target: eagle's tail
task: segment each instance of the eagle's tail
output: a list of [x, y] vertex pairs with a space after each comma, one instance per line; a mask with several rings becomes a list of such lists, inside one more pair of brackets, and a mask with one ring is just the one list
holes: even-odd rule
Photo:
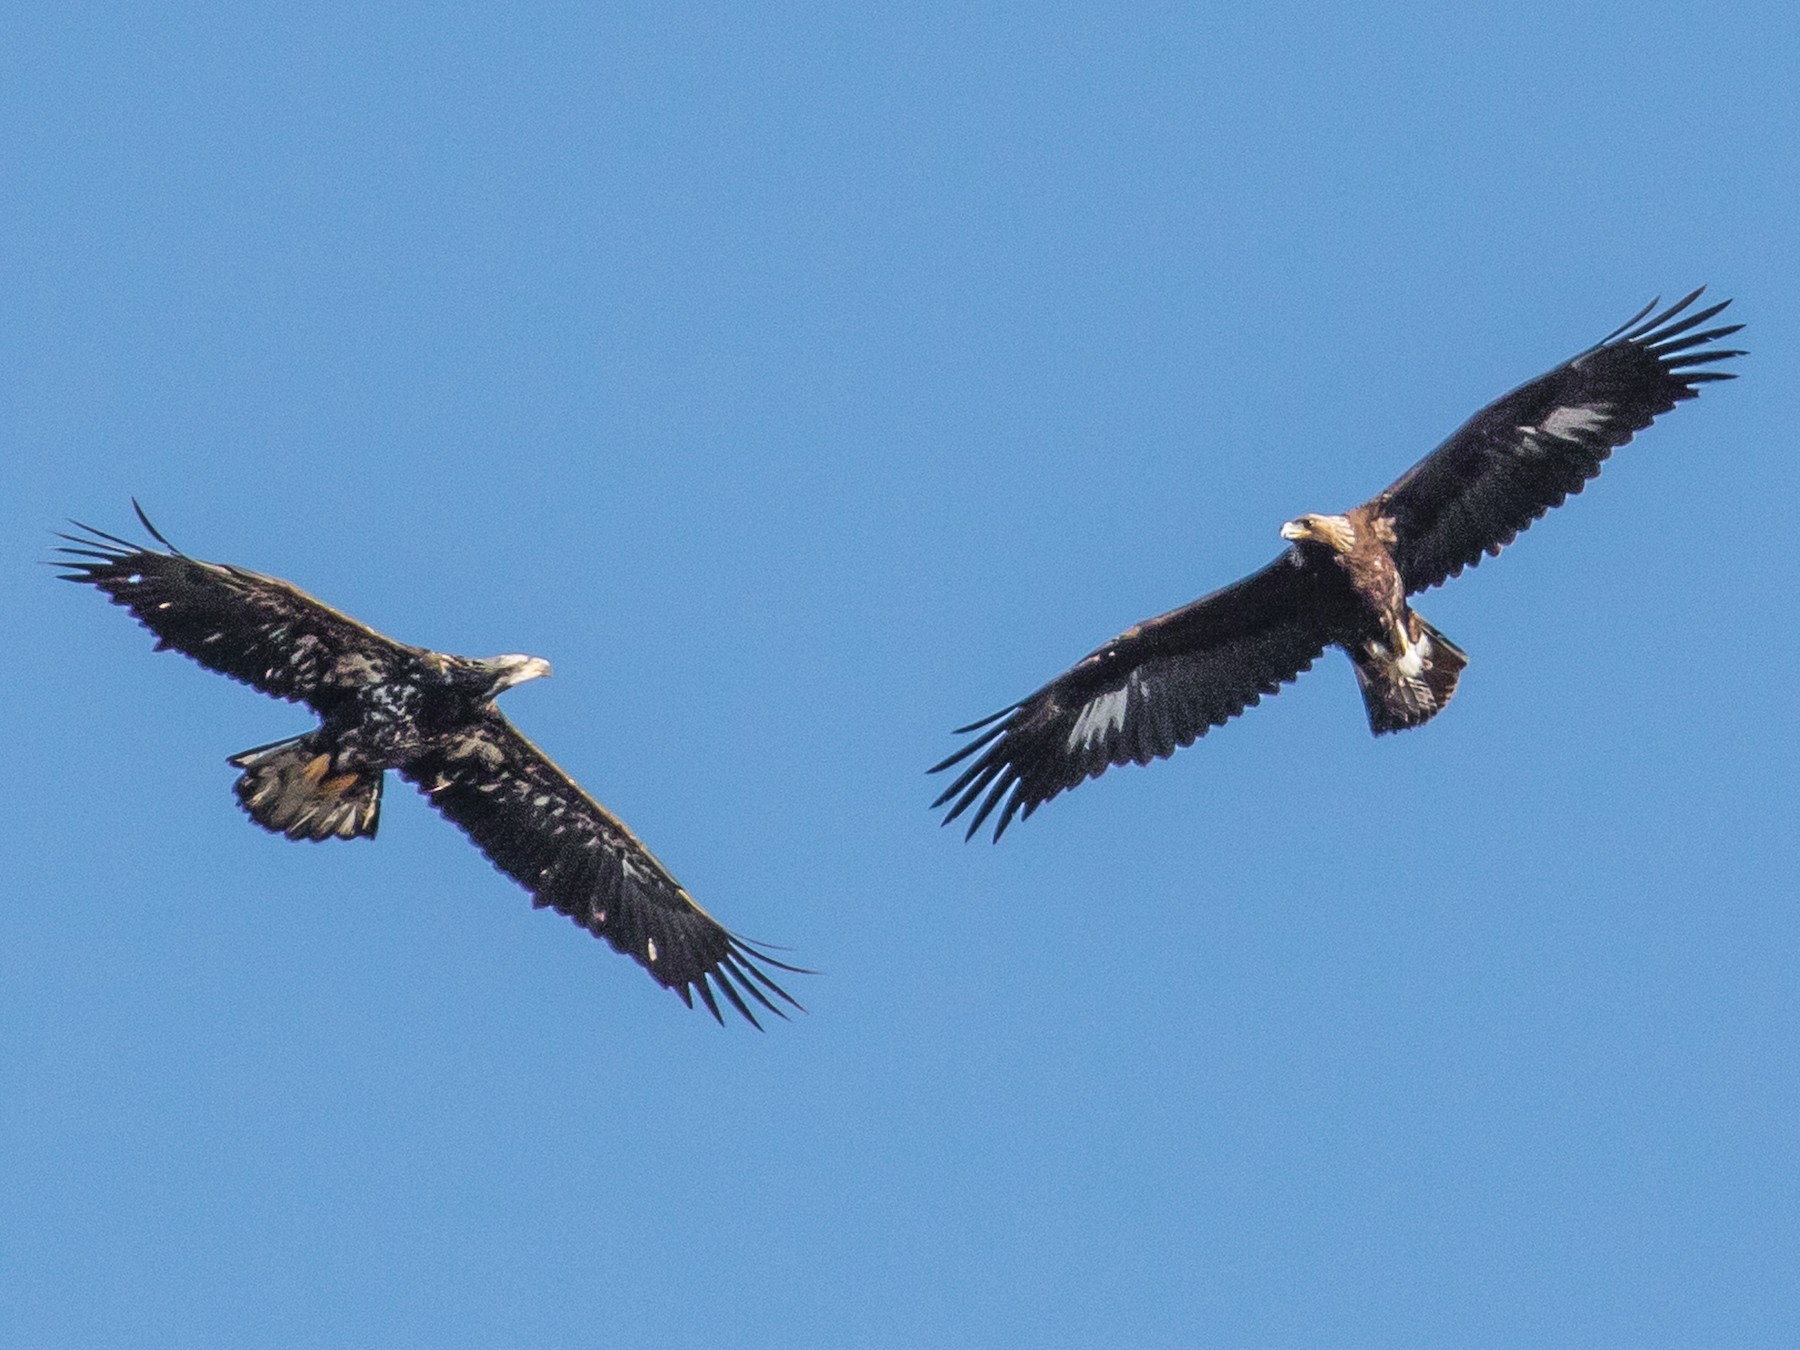
[[1405, 625], [1404, 644], [1396, 653], [1389, 643], [1371, 641], [1350, 653], [1364, 698], [1372, 734], [1379, 735], [1418, 726], [1429, 720], [1448, 703], [1469, 660], [1464, 652], [1414, 612], [1407, 610], [1402, 621]]
[[292, 839], [310, 839], [374, 837], [377, 831], [383, 778], [381, 771], [355, 770], [332, 774], [330, 755], [316, 732], [242, 752], [230, 758], [229, 763], [245, 770], [233, 787], [240, 804], [259, 826]]

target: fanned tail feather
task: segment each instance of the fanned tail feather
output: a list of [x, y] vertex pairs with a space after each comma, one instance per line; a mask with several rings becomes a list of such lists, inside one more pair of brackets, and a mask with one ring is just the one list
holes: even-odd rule
[[331, 755], [319, 746], [317, 732], [249, 750], [231, 757], [230, 764], [246, 770], [233, 786], [240, 805], [259, 826], [292, 839], [373, 838], [377, 832], [383, 774], [379, 771], [331, 772]]
[[1398, 654], [1375, 642], [1350, 652], [1373, 734], [1381, 735], [1421, 725], [1437, 714], [1451, 699], [1468, 660], [1465, 653], [1415, 612], [1406, 612], [1407, 647]]

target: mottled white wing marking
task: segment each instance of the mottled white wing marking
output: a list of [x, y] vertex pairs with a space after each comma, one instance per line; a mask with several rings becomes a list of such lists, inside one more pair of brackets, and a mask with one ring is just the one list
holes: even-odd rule
[[359, 686], [377, 683], [385, 672], [364, 652], [346, 652], [335, 662], [331, 672], [334, 680], [343, 685]]
[[1102, 695], [1092, 700], [1084, 707], [1071, 732], [1067, 742], [1068, 750], [1075, 751], [1090, 745], [1102, 737], [1123, 727], [1128, 711], [1133, 686], [1136, 682], [1135, 673], [1125, 686]]
[[595, 801], [489, 704], [474, 722], [446, 736], [399, 769], [403, 776], [423, 788], [434, 807], [464, 831], [499, 870], [524, 886], [538, 906], [552, 907], [648, 969], [655, 980], [690, 1004], [697, 993], [707, 1012], [720, 1017], [720, 997], [755, 1025], [755, 1007], [780, 1014], [777, 1001], [798, 1007], [764, 968], [794, 969], [735, 937], [704, 912], [623, 823]]

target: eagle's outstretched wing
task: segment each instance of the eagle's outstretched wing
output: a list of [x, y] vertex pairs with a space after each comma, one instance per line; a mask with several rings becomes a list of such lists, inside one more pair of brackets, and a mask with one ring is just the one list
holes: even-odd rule
[[715, 1019], [721, 1018], [714, 987], [753, 1025], [761, 1026], [744, 995], [768, 1011], [786, 1016], [770, 995], [797, 1009], [801, 1006], [765, 971], [764, 966], [804, 974], [729, 932], [698, 905], [636, 837], [492, 707], [445, 746], [400, 767], [444, 816], [463, 829], [495, 866], [527, 889], [536, 905], [554, 908], [645, 967], [657, 982], [676, 991], [690, 1007], [695, 990]]
[[1485, 407], [1367, 506], [1371, 512], [1392, 518], [1397, 539], [1393, 554], [1409, 595], [1439, 584], [1489, 554], [1496, 554], [1534, 521], [1584, 487], [1610, 453], [1680, 401], [1696, 397], [1700, 383], [1734, 378], [1733, 374], [1701, 368], [1745, 353], [1733, 349], [1701, 348], [1742, 328], [1737, 323], [1693, 332], [1724, 309], [1728, 300], [1680, 317], [1703, 291], [1697, 290], [1652, 318], [1655, 301], [1591, 348]]
[[1328, 644], [1324, 610], [1314, 597], [1315, 575], [1283, 556], [1269, 566], [1209, 596], [1128, 629], [1026, 699], [955, 733], [979, 735], [929, 772], [939, 772], [979, 752], [932, 805], [952, 803], [944, 824], [978, 803], [965, 837], [971, 837], [1002, 803], [994, 834], [996, 842], [1017, 814], [1026, 819], [1044, 802], [1115, 765], [1166, 757], [1243, 711], [1308, 668]]
[[408, 662], [424, 657], [423, 651], [392, 640], [283, 581], [243, 569], [186, 557], [169, 544], [134, 501], [140, 521], [167, 552], [145, 548], [77, 522], [84, 535], [63, 534], [62, 579], [95, 585], [158, 637], [157, 650], [176, 649], [204, 666], [275, 697], [308, 705], [320, 713], [343, 693], [389, 677]]

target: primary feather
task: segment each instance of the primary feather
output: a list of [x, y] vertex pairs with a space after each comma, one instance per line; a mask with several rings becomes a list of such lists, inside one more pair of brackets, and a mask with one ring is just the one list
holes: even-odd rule
[[1409, 594], [1429, 589], [1500, 550], [1537, 519], [1582, 490], [1612, 452], [1682, 401], [1696, 397], [1701, 384], [1735, 378], [1734, 373], [1704, 367], [1745, 354], [1739, 350], [1703, 346], [1741, 330], [1739, 323], [1693, 332], [1729, 305], [1726, 300], [1681, 317], [1703, 291], [1698, 289], [1650, 319], [1654, 301], [1600, 342], [1485, 407], [1368, 505], [1392, 519], [1398, 540], [1393, 552]]

